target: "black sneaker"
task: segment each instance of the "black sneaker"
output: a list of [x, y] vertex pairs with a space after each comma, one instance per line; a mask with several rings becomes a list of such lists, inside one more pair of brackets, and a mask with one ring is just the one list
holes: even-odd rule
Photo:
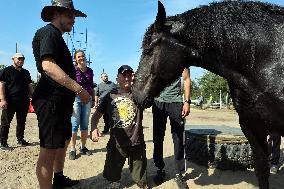
[[23, 139], [20, 140], [18, 140], [17, 144], [18, 142], [18, 145], [24, 146], [28, 146], [32, 144]]
[[0, 143], [0, 149], [4, 151], [12, 149], [8, 146], [7, 142], [2, 142], [4, 143]]
[[155, 175], [153, 179], [155, 184], [158, 185], [162, 184], [165, 178], [166, 172], [165, 174], [165, 170], [161, 169], [159, 169], [158, 171], [157, 169], [157, 174]]
[[118, 182], [110, 182], [109, 187], [108, 185], [107, 189], [120, 189], [121, 184], [120, 184], [119, 180]]
[[53, 178], [53, 189], [63, 189], [65, 187], [71, 187], [77, 185], [79, 182], [79, 180], [72, 180], [68, 177], [67, 176], [63, 176], [59, 178], [56, 178], [58, 179]]
[[277, 174], [278, 170], [278, 166], [276, 165], [272, 165], [270, 168], [270, 173], [273, 174]]
[[90, 156], [92, 154], [85, 146], [84, 148], [80, 148], [80, 152], [81, 154]]
[[75, 160], [76, 158], [76, 151], [70, 151], [69, 154], [69, 159], [71, 160]]
[[137, 183], [136, 185], [140, 188], [144, 189], [148, 189], [149, 188], [147, 184], [145, 183]]
[[175, 180], [176, 184], [178, 185], [179, 189], [189, 189], [189, 188], [183, 175], [181, 174], [177, 174], [174, 180]]

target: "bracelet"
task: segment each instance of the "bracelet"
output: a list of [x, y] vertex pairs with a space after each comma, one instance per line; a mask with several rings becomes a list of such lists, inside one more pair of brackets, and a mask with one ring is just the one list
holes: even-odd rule
[[83, 91], [83, 87], [81, 85], [81, 89], [78, 91], [74, 93], [77, 95], [78, 95]]
[[184, 103], [186, 103], [191, 104], [191, 100], [189, 99], [190, 100], [185, 100]]

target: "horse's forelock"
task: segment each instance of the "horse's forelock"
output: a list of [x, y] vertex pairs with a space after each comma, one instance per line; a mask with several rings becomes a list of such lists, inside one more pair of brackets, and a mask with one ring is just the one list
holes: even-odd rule
[[[147, 47], [151, 44], [152, 40], [152, 37], [155, 32], [155, 23], [154, 23], [148, 27], [145, 33], [142, 44], [142, 48], [146, 48]], [[174, 21], [179, 21], [179, 19], [175, 16], [169, 16], [171, 17], [167, 17], [167, 21], [171, 21], [176, 22]]]

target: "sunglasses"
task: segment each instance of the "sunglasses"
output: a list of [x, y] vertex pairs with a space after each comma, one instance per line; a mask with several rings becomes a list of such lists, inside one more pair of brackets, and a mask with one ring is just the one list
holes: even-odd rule
[[69, 18], [70, 19], [71, 19], [75, 18], [75, 14], [71, 11], [64, 11], [63, 14]]
[[20, 61], [24, 61], [26, 59], [23, 57], [18, 57], [17, 59]]

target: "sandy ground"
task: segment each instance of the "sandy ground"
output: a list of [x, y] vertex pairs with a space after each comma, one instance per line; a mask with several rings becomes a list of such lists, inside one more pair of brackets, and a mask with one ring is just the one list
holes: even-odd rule
[[[16, 145], [15, 130], [15, 121], [14, 119], [10, 130], [8, 143], [12, 147], [12, 151], [0, 151], [0, 189], [33, 189], [38, 188], [37, 179], [35, 173], [36, 162], [38, 157], [39, 146], [37, 122], [35, 114], [28, 114], [25, 138], [34, 145], [27, 147], [20, 147]], [[187, 162], [188, 169], [186, 176], [188, 185], [192, 189], [197, 189], [201, 188], [208, 189], [227, 189], [231, 188], [242, 189], [250, 189], [257, 188], [257, 183], [255, 175], [252, 170], [242, 171], [223, 171], [215, 169], [209, 169], [195, 164], [191, 162]], [[100, 139], [99, 143], [92, 143], [89, 139], [86, 146], [92, 151], [93, 155], [89, 156], [79, 156], [78, 159], [72, 161], [66, 158], [65, 169], [64, 171], [66, 175], [74, 179], [78, 179], [81, 181], [80, 185], [72, 188], [81, 189], [95, 189], [106, 188], [106, 182], [102, 175], [106, 152], [106, 146], [109, 136], [107, 135]], [[145, 111], [143, 120], [145, 139], [147, 146], [148, 170], [148, 176], [149, 186], [153, 188], [174, 189], [178, 188], [174, 181], [173, 148], [170, 129], [167, 129], [164, 145], [164, 154], [166, 165], [166, 181], [162, 184], [156, 187], [152, 180], [156, 170], [153, 163], [152, 155], [153, 151], [152, 136], [152, 115], [149, 111]], [[191, 113], [187, 118], [187, 124], [192, 125], [224, 125], [232, 127], [239, 127], [237, 114], [233, 111], [229, 110], [201, 110], [192, 108]], [[282, 167], [277, 175], [270, 175], [270, 188], [275, 189], [284, 189], [284, 169]], [[136, 185], [132, 182], [126, 163], [122, 173], [122, 188], [127, 188], [136, 189]], [[282, 165], [284, 161], [283, 154], [283, 146], [284, 142], [282, 141], [280, 161]], [[102, 128], [103, 124], [101, 121], [99, 127]]]

